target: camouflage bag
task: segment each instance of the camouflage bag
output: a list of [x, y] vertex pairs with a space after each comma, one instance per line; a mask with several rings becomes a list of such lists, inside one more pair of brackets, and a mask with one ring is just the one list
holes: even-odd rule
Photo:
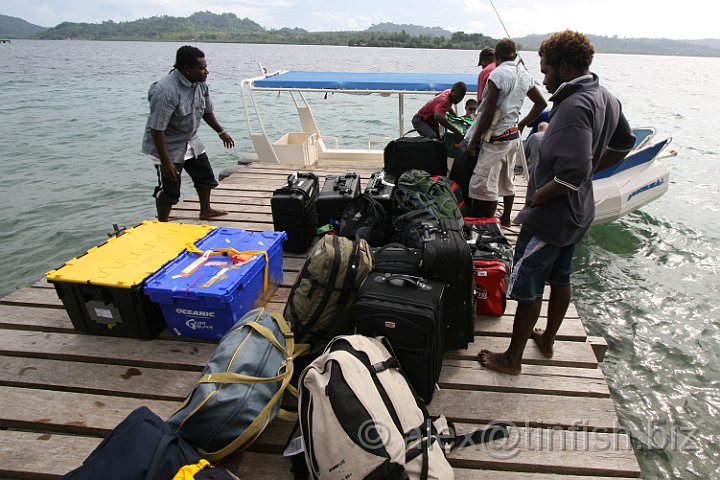
[[374, 265], [371, 248], [363, 238], [353, 240], [336, 235], [325, 235], [313, 246], [297, 279], [290, 292], [283, 316], [290, 324], [296, 338], [296, 342], [310, 344], [312, 353], [321, 351], [329, 340], [338, 335], [352, 333], [352, 324], [350, 316], [352, 306], [357, 298], [357, 290]]
[[425, 210], [432, 214], [437, 220], [445, 219], [458, 221], [458, 225], [462, 225], [463, 217], [455, 194], [452, 190], [449, 181], [444, 181], [445, 177], [434, 178], [427, 172], [420, 170], [410, 170], [403, 173], [397, 181], [395, 191], [393, 195], [393, 211], [397, 216], [415, 210]]

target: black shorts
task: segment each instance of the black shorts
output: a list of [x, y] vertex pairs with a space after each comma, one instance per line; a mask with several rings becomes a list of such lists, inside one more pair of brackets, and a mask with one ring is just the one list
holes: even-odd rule
[[155, 164], [158, 180], [158, 184], [154, 190], [153, 196], [161, 203], [173, 205], [177, 204], [180, 198], [181, 182], [181, 176], [183, 169], [188, 173], [192, 180], [196, 189], [210, 189], [215, 188], [218, 184], [206, 153], [202, 153], [196, 157], [187, 160], [181, 164], [175, 164], [175, 167], [179, 174], [178, 179], [174, 181], [163, 176], [160, 165]]

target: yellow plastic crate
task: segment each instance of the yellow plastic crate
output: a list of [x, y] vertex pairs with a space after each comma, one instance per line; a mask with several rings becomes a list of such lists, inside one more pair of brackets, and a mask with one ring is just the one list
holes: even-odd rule
[[138, 338], [154, 338], [165, 326], [164, 318], [158, 306], [150, 301], [143, 291], [143, 281], [184, 251], [187, 244], [195, 242], [203, 238], [215, 228], [210, 226], [150, 221], [146, 221], [96, 247], [89, 249], [86, 253], [67, 262], [61, 267], [46, 273], [47, 280], [53, 284], [68, 313], [75, 328], [82, 332]]

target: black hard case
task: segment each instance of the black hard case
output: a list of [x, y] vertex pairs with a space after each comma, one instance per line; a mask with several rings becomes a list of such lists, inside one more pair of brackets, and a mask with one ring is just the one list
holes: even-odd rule
[[441, 368], [444, 349], [444, 330], [441, 316], [446, 286], [441, 282], [403, 275], [376, 272], [370, 274], [359, 288], [359, 296], [353, 309], [353, 317], [358, 333], [368, 336], [385, 336], [390, 342], [404, 372], [417, 394], [427, 403], [431, 401]]
[[288, 177], [288, 182], [280, 188], [274, 191], [271, 201], [271, 207], [274, 231], [286, 231], [287, 239], [282, 248], [287, 251], [301, 253], [307, 251], [315, 237], [318, 224], [317, 219], [316, 204], [319, 191], [318, 177], [312, 173], [298, 172]]
[[423, 246], [423, 268], [425, 277], [445, 283], [446, 287], [446, 296], [443, 312], [446, 330], [445, 337], [445, 349], [467, 348], [469, 343], [474, 341], [474, 332], [475, 314], [474, 309], [473, 260], [470, 248], [457, 221], [443, 219], [437, 222], [436, 227], [428, 229], [425, 236]]
[[333, 220], [339, 222], [343, 212], [351, 200], [359, 195], [360, 191], [360, 176], [353, 172], [349, 172], [343, 175], [328, 175], [318, 196], [317, 203], [318, 223], [322, 225], [329, 223]]
[[432, 175], [438, 175], [447, 176], [448, 172], [446, 146], [441, 140], [424, 137], [407, 137], [403, 136], [388, 143], [384, 150], [384, 170], [398, 179], [403, 172], [412, 169], [418, 169], [426, 171]]
[[388, 214], [392, 212], [392, 196], [395, 186], [395, 177], [383, 171], [372, 173], [364, 192], [379, 202]]
[[378, 272], [400, 274], [415, 276], [422, 276], [422, 250], [408, 247], [401, 243], [395, 242], [383, 246], [372, 249], [374, 260], [374, 271]]

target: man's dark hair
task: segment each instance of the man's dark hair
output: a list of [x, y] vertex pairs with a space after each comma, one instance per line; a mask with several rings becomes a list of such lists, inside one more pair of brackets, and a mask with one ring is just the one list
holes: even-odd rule
[[479, 59], [481, 63], [484, 60], [494, 59], [495, 57], [495, 51], [492, 47], [487, 47], [482, 49], [479, 55]]
[[509, 60], [514, 59], [514, 57], [517, 52], [517, 48], [516, 43], [512, 40], [508, 38], [503, 38], [496, 44], [495, 51], [495, 57], [506, 61]]
[[457, 81], [459, 82], [454, 83], [452, 87], [452, 90], [456, 91], [460, 91], [464, 94], [467, 93], [467, 87], [465, 83], [461, 81]]
[[555, 33], [546, 39], [542, 41], [538, 51], [539, 55], [544, 58], [546, 63], [554, 67], [558, 67], [563, 60], [570, 66], [575, 68], [583, 72], [588, 70], [592, 62], [595, 50], [587, 35], [577, 32], [569, 30]]
[[204, 58], [205, 54], [198, 48], [187, 45], [181, 47], [177, 50], [175, 63], [174, 68], [180, 70], [186, 66], [196, 66], [198, 63], [198, 58]]

